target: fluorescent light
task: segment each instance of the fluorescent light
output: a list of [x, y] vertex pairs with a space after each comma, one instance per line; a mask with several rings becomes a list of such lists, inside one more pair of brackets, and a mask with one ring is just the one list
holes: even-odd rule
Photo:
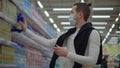
[[105, 27], [98, 27], [94, 26], [95, 29], [105, 29]]
[[117, 18], [116, 17], [115, 22], [118, 22], [119, 18]]
[[109, 31], [110, 33], [112, 30], [112, 28], [110, 28]]
[[48, 17], [49, 17], [49, 13], [46, 11], [44, 11], [44, 14]]
[[71, 11], [73, 9], [71, 8], [53, 8], [53, 11]]
[[120, 12], [119, 15], [120, 17]]
[[113, 10], [115, 8], [93, 8], [93, 10]]
[[109, 42], [117, 42], [117, 39], [110, 39]]
[[115, 44], [116, 46], [117, 42], [118, 41], [110, 41], [106, 44]]
[[92, 22], [93, 25], [107, 25], [107, 22]]
[[55, 24], [53, 24], [54, 28], [58, 28], [59, 27]]
[[110, 38], [109, 42], [116, 42], [116, 39], [111, 40]]
[[114, 25], [113, 23], [111, 28], [114, 28], [115, 27], [115, 23]]
[[69, 16], [57, 16], [57, 18], [69, 18]]
[[117, 37], [111, 37], [111, 40], [117, 40], [119, 38]]
[[106, 36], [109, 36], [110, 34], [110, 32], [108, 32]]
[[43, 8], [43, 6], [41, 2], [39, 1], [37, 1], [38, 4], [40, 8]]
[[99, 31], [100, 33], [104, 33], [104, 31]]
[[115, 24], [112, 24], [111, 29], [110, 27], [109, 31], [105, 37], [102, 43], [103, 44], [104, 44], [106, 40], [110, 34], [110, 33], [115, 26]]
[[51, 18], [49, 18], [50, 22], [53, 23], [54, 23], [53, 19]]
[[81, 1], [81, 3], [84, 3], [86, 1], [82, 0]]
[[104, 41], [103, 39], [102, 44], [104, 44], [106, 40], [106, 38], [104, 38]]
[[92, 18], [110, 18], [110, 16], [108, 15], [93, 15]]
[[60, 30], [61, 29], [57, 28], [57, 31], [60, 32]]
[[67, 26], [63, 27], [65, 29], [69, 29], [74, 27], [72, 26]]
[[[71, 11], [73, 9], [71, 8], [53, 8], [53, 11]], [[93, 8], [93, 10], [113, 10], [115, 8]], [[84, 1], [85, 0], [81, 0], [82, 4]]]
[[110, 34], [110, 32], [108, 32], [105, 38], [107, 39]]
[[70, 22], [61, 22], [61, 25], [70, 25]]
[[120, 33], [120, 31], [116, 31], [116, 33]]

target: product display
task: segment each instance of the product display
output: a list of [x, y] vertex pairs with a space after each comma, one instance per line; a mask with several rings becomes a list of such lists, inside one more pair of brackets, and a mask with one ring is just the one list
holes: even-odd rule
[[10, 40], [11, 39], [11, 35], [10, 28], [11, 30], [11, 25], [4, 21], [5, 20], [0, 19], [0, 38], [5, 38], [3, 39]]
[[15, 49], [11, 47], [1, 44], [0, 47], [0, 66], [3, 68], [5, 67], [3, 66], [11, 65], [11, 67], [15, 67], [14, 59], [15, 57], [14, 53]]
[[24, 17], [23, 19], [22, 13], [18, 13], [17, 18], [18, 23], [20, 21], [24, 22]]
[[40, 68], [40, 67], [42, 64], [43, 59], [42, 58], [42, 54], [39, 52], [40, 51], [30, 47], [26, 47], [27, 53], [26, 51], [26, 55], [27, 67], [25, 68]]
[[[1, 57], [3, 61], [2, 64], [14, 64], [14, 60], [13, 62], [14, 58], [14, 48], [8, 47], [4, 45], [1, 45], [0, 50], [1, 48], [1, 53], [2, 57]], [[7, 62], [7, 60], [8, 60], [8, 61]]]
[[[0, 41], [0, 68], [48, 68], [52, 53], [52, 51], [31, 38], [24, 33], [18, 31], [19, 28], [19, 30], [21, 29], [19, 25], [18, 21], [24, 21], [24, 16], [30, 18], [31, 21], [28, 21], [28, 19], [25, 20], [27, 20], [29, 25], [27, 26], [27, 30], [28, 30], [37, 35], [43, 35], [47, 38], [51, 38], [56, 37], [56, 35], [53, 31], [50, 26], [44, 23], [45, 22], [40, 15], [39, 15], [33, 6], [32, 6], [30, 2], [26, 0], [18, 0], [21, 2], [16, 2], [16, 0], [1, 0], [0, 3], [0, 35], [0, 39], [4, 39], [4, 41]], [[34, 14], [30, 13], [32, 14], [28, 13], [33, 9], [34, 8], [34, 9], [32, 12], [34, 12]], [[11, 43], [4, 44], [7, 42], [10, 42], [11, 40]], [[28, 8], [28, 6], [31, 6], [32, 8]], [[5, 7], [9, 5], [9, 7], [5, 8]], [[23, 6], [19, 5], [22, 4], [23, 4]], [[13, 45], [14, 43], [16, 45]], [[14, 9], [9, 9], [12, 8]], [[36, 16], [36, 20], [35, 18]], [[39, 31], [38, 29], [39, 27]], [[12, 42], [13, 44], [11, 44]], [[41, 32], [43, 33], [40, 33]]]
[[34, 29], [40, 34], [44, 35], [45, 37], [50, 38], [56, 37], [56, 35], [53, 31], [49, 26], [50, 25], [45, 24], [46, 22], [42, 19], [41, 15], [37, 12], [36, 8], [27, 0], [17, 0], [19, 1], [15, 0], [11, 0], [16, 6], [20, 11], [20, 13], [21, 11], [23, 15], [24, 13], [24, 16], [28, 19], [30, 20], [27, 20], [29, 23], [33, 28]]

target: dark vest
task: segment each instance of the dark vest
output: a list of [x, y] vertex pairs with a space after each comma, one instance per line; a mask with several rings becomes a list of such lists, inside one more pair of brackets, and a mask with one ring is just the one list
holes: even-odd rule
[[[76, 54], [84, 56], [85, 54], [85, 53], [87, 46], [88, 40], [91, 33], [94, 28], [93, 28], [91, 23], [87, 23], [83, 25], [76, 36], [74, 40], [74, 45]], [[75, 33], [76, 29], [77, 28], [72, 28], [68, 30], [69, 31], [65, 33], [59, 37], [56, 43], [58, 45], [62, 47], [63, 44], [65, 39], [69, 37], [71, 34]], [[58, 56], [54, 53], [51, 61], [50, 64], [49, 68], [55, 68], [56, 59], [60, 56]], [[101, 49], [102, 51], [102, 46], [100, 46], [100, 52], [97, 64], [100, 64], [102, 59], [102, 53]], [[73, 68], [82, 68], [82, 65], [80, 63], [74, 62], [74, 64]]]

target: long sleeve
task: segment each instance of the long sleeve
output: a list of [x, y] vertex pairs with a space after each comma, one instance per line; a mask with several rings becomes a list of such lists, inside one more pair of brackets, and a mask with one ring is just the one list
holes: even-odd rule
[[99, 33], [95, 30], [93, 30], [90, 35], [88, 42], [88, 55], [86, 56], [77, 55], [77, 54], [70, 52], [68, 52], [67, 58], [68, 58], [74, 61], [84, 65], [95, 65], [97, 61], [99, 53], [100, 45], [100, 37]]
[[39, 35], [34, 34], [33, 32], [28, 29], [27, 29], [25, 33], [25, 35], [26, 33], [28, 37], [32, 39], [38, 43], [39, 43], [45, 46], [46, 47], [50, 47], [50, 48], [54, 47], [57, 40], [57, 38], [51, 39], [47, 39]]

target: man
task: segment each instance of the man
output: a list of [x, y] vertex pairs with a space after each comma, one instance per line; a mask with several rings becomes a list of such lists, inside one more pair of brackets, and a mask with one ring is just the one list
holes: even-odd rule
[[97, 63], [101, 63], [102, 58], [102, 54], [101, 47], [102, 49], [101, 43], [100, 36], [99, 32], [94, 29], [91, 24], [92, 23], [87, 23], [87, 20], [90, 14], [90, 7], [89, 9], [90, 4], [84, 3], [75, 3], [72, 8], [71, 14], [70, 15], [70, 19], [69, 19], [71, 24], [76, 26], [74, 27], [76, 28], [72, 28], [68, 30], [69, 31], [63, 34], [58, 38], [54, 39], [45, 39], [44, 37], [40, 36], [38, 36], [27, 30], [26, 29], [26, 22], [20, 22], [23, 29], [29, 36], [30, 37], [37, 41], [45, 46], [49, 47], [53, 47], [54, 49], [54, 53], [52, 59], [50, 63], [50, 67], [48, 68], [55, 68], [56, 60], [59, 59], [59, 62], [60, 68], [89, 68], [91, 66], [95, 65]]

